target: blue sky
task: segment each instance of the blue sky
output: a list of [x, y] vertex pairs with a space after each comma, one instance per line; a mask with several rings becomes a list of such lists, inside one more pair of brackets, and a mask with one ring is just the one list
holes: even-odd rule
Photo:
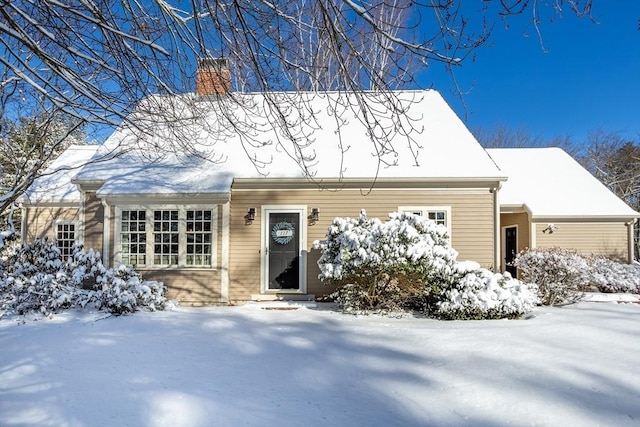
[[[532, 136], [552, 137], [570, 135], [575, 142], [582, 142], [589, 132], [597, 128], [618, 132], [627, 137], [640, 140], [640, 7], [639, 0], [596, 0], [592, 12], [596, 23], [584, 18], [580, 19], [567, 12], [553, 23], [543, 19], [541, 29], [546, 52], [542, 48], [531, 22], [531, 14], [509, 19], [509, 29], [498, 23], [488, 44], [476, 51], [475, 62], [467, 62], [455, 72], [461, 90], [470, 92], [465, 95], [467, 126], [472, 129], [480, 126], [487, 129], [502, 125], [512, 128], [526, 128]], [[449, 76], [436, 64], [425, 72], [421, 83], [439, 90], [461, 118], [465, 119], [465, 108], [451, 91], [453, 87]]]
[[[550, 139], [556, 136], [570, 136], [573, 141], [578, 143], [585, 140], [589, 132], [598, 129], [619, 132], [626, 137], [640, 140], [640, 0], [594, 0], [592, 15], [595, 21], [577, 17], [567, 10], [563, 16], [550, 23], [552, 9], [541, 6], [544, 14], [540, 27], [545, 50], [533, 27], [530, 11], [508, 19], [508, 29], [497, 19], [492, 35], [487, 44], [476, 50], [474, 60], [469, 59], [454, 71], [460, 88], [464, 93], [465, 107], [454, 91], [451, 79], [439, 62], [418, 73], [418, 82], [423, 87], [433, 87], [439, 91], [471, 130], [480, 127], [490, 130], [498, 126], [528, 130], [531, 135]], [[468, 0], [465, 4], [471, 11], [483, 4], [478, 0]], [[110, 133], [111, 129], [96, 132], [95, 138], [102, 140]], [[478, 14], [469, 16], [477, 22]], [[494, 12], [489, 18], [497, 18]]]

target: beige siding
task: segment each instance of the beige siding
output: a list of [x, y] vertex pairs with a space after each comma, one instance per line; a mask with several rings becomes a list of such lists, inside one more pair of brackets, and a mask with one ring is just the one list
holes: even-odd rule
[[54, 239], [54, 223], [57, 221], [79, 221], [79, 210], [76, 205], [75, 207], [27, 207], [25, 214], [26, 231], [25, 229], [26, 241], [32, 241], [37, 238], [42, 238], [46, 237], [50, 239]]
[[221, 304], [220, 283], [220, 269], [185, 269], [162, 270], [152, 269], [148, 270], [140, 269], [142, 277], [147, 280], [154, 280], [163, 282], [167, 288], [167, 298], [177, 300], [182, 306], [193, 306]]
[[551, 247], [555, 246], [574, 249], [583, 253], [591, 253], [604, 255], [620, 261], [626, 262], [628, 254], [628, 231], [626, 226], [623, 222], [607, 223], [609, 222], [587, 223], [571, 223], [555, 222], [554, 224], [559, 228], [552, 233], [544, 233], [541, 231], [549, 225], [546, 223], [541, 223], [535, 224], [536, 228], [536, 247]]
[[97, 197], [95, 192], [86, 192], [84, 202], [84, 244], [85, 248], [91, 248], [104, 254], [103, 241], [104, 208], [100, 199]]
[[[327, 228], [335, 216], [356, 217], [363, 208], [370, 217], [387, 218], [389, 213], [397, 210], [399, 206], [451, 206], [452, 246], [459, 251], [461, 260], [475, 260], [488, 268], [493, 262], [493, 198], [489, 190], [375, 190], [364, 196], [359, 190], [323, 191], [316, 189], [304, 190], [236, 190], [232, 192], [230, 220], [230, 300], [247, 300], [254, 294], [260, 293], [261, 247], [261, 235], [260, 206], [265, 205], [306, 205], [309, 212], [315, 207], [320, 208], [320, 220], [314, 224], [307, 224], [307, 240], [305, 249], [309, 252], [307, 258], [307, 291], [311, 294], [322, 295], [333, 291], [319, 282], [317, 265], [318, 253], [311, 249], [313, 240], [324, 239]], [[256, 220], [249, 224], [245, 222], [244, 217], [249, 207], [257, 207]]]
[[[513, 226], [517, 226], [517, 251], [520, 252], [530, 247], [530, 231], [529, 218], [527, 213], [515, 213], [511, 214], [500, 214], [500, 222], [501, 228]], [[504, 242], [502, 242], [503, 246]]]

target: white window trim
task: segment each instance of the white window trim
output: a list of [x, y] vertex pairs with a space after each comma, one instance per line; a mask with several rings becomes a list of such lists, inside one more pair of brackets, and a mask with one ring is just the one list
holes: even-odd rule
[[[260, 271], [261, 275], [261, 294], [307, 294], [307, 251], [306, 247], [307, 237], [307, 205], [260, 205], [260, 217], [262, 225], [261, 230], [261, 267]], [[299, 242], [299, 289], [294, 291], [269, 289], [268, 283], [267, 264], [268, 262], [266, 250], [270, 231], [268, 227], [268, 213], [293, 212], [300, 214], [300, 229], [298, 234]]]
[[[204, 269], [216, 269], [217, 263], [218, 213], [218, 205], [190, 204], [185, 205], [181, 204], [164, 204], [156, 205], [150, 204], [148, 205], [117, 205], [115, 209], [114, 232], [114, 259], [116, 263], [122, 263], [122, 254], [121, 250], [122, 246], [121, 235], [122, 211], [137, 210], [146, 212], [145, 216], [146, 250], [146, 264], [135, 266], [142, 269], [187, 269], [191, 270]], [[211, 211], [212, 234], [211, 251], [211, 265], [186, 265], [186, 212], [190, 210], [207, 210]], [[178, 260], [178, 265], [153, 264], [154, 249], [153, 228], [154, 219], [152, 213], [157, 210], [178, 210], [178, 229], [179, 237]]]
[[80, 220], [53, 220], [53, 240], [58, 246], [58, 225], [74, 225], [74, 244], [77, 244], [81, 242], [80, 233]]
[[445, 226], [447, 229], [450, 243], [452, 238], [451, 213], [451, 206], [437, 206], [423, 205], [421, 206], [399, 206], [398, 209], [399, 212], [413, 213], [413, 212], [418, 211], [422, 212], [422, 216], [427, 216], [428, 212], [444, 211], [446, 214], [446, 220]]

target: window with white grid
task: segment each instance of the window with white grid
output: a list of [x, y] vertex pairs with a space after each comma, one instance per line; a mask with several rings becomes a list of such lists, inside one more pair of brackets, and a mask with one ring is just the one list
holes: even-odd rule
[[431, 211], [427, 211], [427, 217], [432, 220], [436, 222], [438, 224], [446, 226], [447, 224], [447, 212], [444, 210], [429, 210]]
[[189, 266], [206, 266], [211, 265], [212, 241], [212, 215], [210, 210], [188, 210], [186, 213], [186, 264]]
[[411, 213], [415, 215], [425, 216], [426, 217], [440, 225], [447, 227], [449, 237], [451, 237], [451, 206], [399, 206], [398, 211], [401, 212]]
[[146, 265], [146, 244], [147, 240], [146, 227], [146, 210], [123, 210], [121, 214], [120, 228], [121, 252], [121, 260], [124, 264], [133, 266]]
[[73, 252], [73, 247], [76, 242], [77, 234], [77, 226], [75, 222], [56, 222], [55, 238], [56, 244], [60, 250], [63, 259], [65, 260], [71, 256]]
[[153, 210], [153, 238], [154, 246], [153, 255], [153, 265], [169, 266], [178, 264], [179, 246], [179, 233], [178, 210]]
[[157, 206], [116, 206], [116, 228], [121, 232], [115, 236], [115, 244], [119, 251], [115, 254], [115, 258], [125, 264], [157, 268], [175, 267], [210, 268], [216, 265], [216, 237], [217, 209], [214, 207], [174, 205]]

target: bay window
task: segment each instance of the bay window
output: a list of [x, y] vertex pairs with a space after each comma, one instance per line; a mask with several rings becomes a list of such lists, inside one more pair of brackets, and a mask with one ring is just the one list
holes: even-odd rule
[[217, 213], [216, 208], [206, 208], [202, 206], [157, 206], [129, 208], [123, 206], [116, 208], [116, 220], [118, 233], [116, 235], [116, 258], [125, 264], [144, 268], [211, 267], [215, 265], [215, 248]]

